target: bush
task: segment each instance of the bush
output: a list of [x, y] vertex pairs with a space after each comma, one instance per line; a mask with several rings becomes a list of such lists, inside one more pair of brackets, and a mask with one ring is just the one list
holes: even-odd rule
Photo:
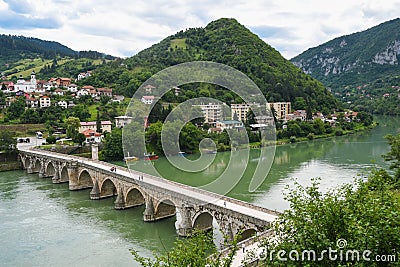
[[307, 136], [307, 137], [309, 140], [313, 140], [314, 138], [314, 134], [313, 133], [309, 133]]
[[54, 135], [50, 135], [46, 138], [46, 142], [49, 144], [55, 144], [56, 142], [56, 137]]
[[343, 134], [343, 130], [339, 128], [335, 130], [335, 135], [338, 136], [342, 136]]
[[290, 140], [290, 143], [295, 143], [297, 140], [296, 136], [291, 136], [289, 140]]

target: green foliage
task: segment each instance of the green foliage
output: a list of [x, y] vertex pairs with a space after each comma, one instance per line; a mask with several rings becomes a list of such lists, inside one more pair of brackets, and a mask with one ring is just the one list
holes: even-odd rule
[[7, 153], [15, 151], [16, 149], [17, 142], [15, 137], [13, 133], [9, 131], [5, 130], [6, 131], [0, 131], [0, 151], [4, 151]]
[[365, 81], [357, 86], [346, 86], [341, 88], [337, 88], [334, 90], [336, 95], [344, 102], [344, 107], [356, 111], [361, 111], [374, 114], [393, 115], [400, 115], [400, 108], [398, 96], [400, 77], [398, 74], [394, 74], [383, 77], [368, 83]]
[[106, 134], [105, 137], [104, 147], [102, 151], [102, 154], [106, 160], [121, 160], [124, 158], [122, 144], [122, 130], [119, 128], [114, 128], [111, 132]]
[[177, 239], [172, 249], [164, 254], [160, 255], [156, 255], [154, 260], [140, 256], [137, 251], [131, 251], [136, 261], [145, 267], [159, 267], [163, 266], [167, 267], [186, 266], [204, 266], [212, 261], [206, 258], [212, 253], [216, 252], [215, 246], [213, 242], [213, 237], [212, 232], [196, 232], [196, 233], [187, 238], [183, 238]]
[[223, 256], [222, 254], [218, 252], [213, 240], [213, 231], [196, 231], [186, 238], [177, 238], [172, 249], [169, 251], [162, 254], [154, 255], [154, 259], [144, 257], [139, 255], [139, 251], [132, 250], [131, 252], [136, 262], [140, 263], [143, 267], [159, 267], [163, 266], [168, 267], [175, 267], [180, 266], [184, 267], [188, 266], [199, 267], [207, 266], [212, 267], [227, 267], [231, 266], [235, 254], [238, 248], [238, 243], [241, 237], [241, 232], [238, 233], [231, 242], [225, 242], [230, 251], [229, 253]]
[[75, 117], [68, 117], [65, 121], [65, 123], [66, 133], [68, 137], [74, 139], [77, 135], [79, 133], [78, 131], [80, 126], [80, 122], [79, 118]]
[[72, 112], [73, 112], [73, 116], [79, 118], [81, 122], [82, 121], [87, 121], [91, 116], [91, 115], [87, 106], [82, 104], [77, 104], [79, 105], [74, 106]]
[[49, 144], [55, 144], [56, 142], [56, 137], [53, 135], [49, 135], [46, 139], [46, 143]]
[[360, 250], [360, 258], [362, 252], [367, 249], [371, 251], [371, 259], [376, 255], [397, 255], [400, 244], [400, 222], [398, 218], [400, 211], [400, 205], [397, 194], [387, 182], [387, 173], [383, 170], [372, 173], [367, 182], [358, 181], [354, 184], [349, 184], [341, 186], [324, 194], [320, 191], [318, 180], [313, 180], [312, 186], [304, 187], [297, 183], [294, 188], [286, 193], [286, 198], [290, 203], [290, 208], [279, 217], [274, 229], [278, 243], [267, 242], [264, 244], [269, 252], [273, 251], [285, 250], [287, 259], [290, 251], [297, 251], [300, 255], [300, 261], [294, 262], [283, 262], [278, 259], [276, 253], [271, 261], [269, 255], [266, 260], [271, 265], [297, 266], [297, 264], [311, 266], [342, 266], [350, 264], [354, 266], [377, 266], [374, 262], [353, 261], [329, 260], [328, 253], [325, 254], [322, 260], [309, 260], [301, 261], [302, 251], [308, 251], [312, 250], [316, 252], [316, 258], [320, 257], [323, 250], [338, 249], [337, 241], [344, 238], [347, 242], [347, 246], [342, 250]]
[[24, 112], [25, 106], [25, 97], [19, 97], [16, 101], [12, 102], [8, 108], [7, 109], [6, 117], [10, 120], [18, 119]]
[[[77, 52], [61, 44], [56, 42], [21, 36], [5, 35], [0, 35], [0, 47], [2, 48], [0, 52], [0, 72], [4, 71], [5, 75], [10, 75], [17, 74], [19, 71], [30, 72], [34, 69], [38, 72], [40, 67], [38, 64], [42, 64], [43, 68], [39, 72], [47, 78], [51, 76], [62, 76], [66, 74], [71, 77], [76, 76], [79, 72], [95, 68], [95, 60], [105, 59], [112, 60], [116, 58], [94, 51], [83, 51]], [[61, 58], [67, 60], [61, 64], [54, 64]]]
[[388, 135], [384, 137], [388, 140], [389, 145], [391, 146], [391, 150], [385, 155], [383, 155], [384, 159], [392, 162], [391, 167], [391, 168], [396, 170], [395, 177], [395, 184], [396, 182], [399, 187], [400, 185], [400, 134], [396, 135], [398, 136]]
[[85, 140], [86, 140], [86, 136], [82, 133], [77, 133], [72, 139], [73, 142], [82, 145]]

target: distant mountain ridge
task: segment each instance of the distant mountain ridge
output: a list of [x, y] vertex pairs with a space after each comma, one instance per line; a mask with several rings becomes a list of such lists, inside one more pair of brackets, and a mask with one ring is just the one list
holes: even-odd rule
[[13, 55], [19, 53], [35, 53], [43, 55], [46, 57], [49, 56], [59, 55], [60, 56], [76, 56], [87, 57], [87, 55], [96, 58], [101, 58], [114, 59], [116, 57], [95, 51], [75, 51], [68, 47], [57, 42], [53, 41], [42, 40], [37, 38], [21, 36], [0, 34], [0, 56], [6, 56]]
[[[47, 68], [46, 72], [52, 71], [48, 75], [56, 74], [56, 69], [48, 69], [52, 63], [50, 62], [62, 59], [63, 66], [60, 70], [60, 72], [66, 71], [70, 75], [76, 75], [82, 65], [87, 64], [86, 68], [82, 68], [82, 71], [95, 68], [88, 65], [100, 60], [115, 60], [114, 56], [107, 55], [96, 51], [75, 51], [68, 47], [57, 42], [42, 40], [37, 38], [2, 34], [0, 37], [0, 74], [6, 76], [10, 76], [18, 73], [27, 76], [34, 70], [38, 72], [45, 67]], [[67, 62], [68, 60], [68, 64], [63, 64]]]
[[392, 75], [400, 75], [400, 18], [382, 23], [367, 30], [336, 38], [318, 46], [310, 49], [291, 59], [292, 62], [306, 73], [321, 81], [327, 86], [334, 88], [350, 85], [356, 85], [366, 83]]

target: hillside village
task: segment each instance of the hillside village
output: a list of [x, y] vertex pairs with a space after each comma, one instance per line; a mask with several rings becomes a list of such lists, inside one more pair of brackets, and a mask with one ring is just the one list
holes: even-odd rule
[[[36, 78], [35, 72], [32, 72], [29, 80], [25, 80], [21, 75], [15, 83], [8, 81], [4, 81], [0, 83], [5, 100], [1, 108], [6, 110], [14, 102], [23, 96], [25, 99], [25, 110], [30, 109], [45, 109], [52, 106], [57, 106], [63, 109], [72, 109], [84, 99], [88, 99], [94, 102], [105, 101], [111, 103], [119, 103], [124, 100], [124, 96], [114, 95], [112, 88], [96, 88], [90, 85], [79, 86], [74, 83], [92, 75], [91, 71], [86, 72], [79, 73], [75, 79], [60, 77], [55, 77], [48, 80], [41, 80]], [[341, 115], [337, 114], [324, 114], [317, 112], [310, 114], [305, 110], [292, 110], [292, 106], [291, 102], [273, 102], [267, 104], [266, 109], [272, 111], [273, 116], [266, 116], [256, 117], [249, 121], [249, 114], [251, 110], [251, 105], [244, 103], [221, 104], [217, 103], [205, 103], [195, 106], [202, 111], [204, 118], [204, 124], [208, 125], [205, 129], [209, 134], [214, 133], [222, 133], [224, 130], [233, 129], [239, 130], [248, 127], [255, 132], [274, 123], [284, 132], [287, 131], [289, 121], [313, 121], [317, 119], [334, 128], [338, 117], [342, 116], [346, 122], [351, 122], [359, 114], [356, 112], [346, 112]], [[105, 120], [100, 121], [101, 127], [101, 131], [98, 127], [95, 121], [88, 121], [82, 120], [79, 132], [85, 135], [86, 138], [85, 143], [102, 142], [104, 137], [103, 134], [112, 131], [112, 125], [118, 128], [122, 128], [126, 125], [131, 122], [131, 117], [119, 114], [115, 114], [118, 115]], [[151, 93], [155, 86], [147, 85], [144, 89], [147, 94], [142, 97], [141, 102], [146, 105], [151, 105], [158, 99]], [[173, 91], [177, 97], [181, 92], [181, 88], [175, 87]], [[150, 124], [146, 118], [144, 126], [147, 128]], [[175, 103], [164, 103], [164, 106], [168, 104], [173, 105]], [[197, 126], [203, 128], [203, 123]], [[296, 135], [296, 132], [289, 135]]]

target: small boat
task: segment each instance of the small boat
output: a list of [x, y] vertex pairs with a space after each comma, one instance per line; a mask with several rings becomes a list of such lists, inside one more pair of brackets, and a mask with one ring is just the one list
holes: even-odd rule
[[132, 156], [130, 157], [125, 157], [124, 160], [126, 163], [130, 163], [135, 162], [139, 160], [139, 158]]
[[149, 154], [145, 154], [144, 156], [144, 160], [156, 160], [158, 159], [158, 155], [154, 154], [155, 153], [151, 153]]

